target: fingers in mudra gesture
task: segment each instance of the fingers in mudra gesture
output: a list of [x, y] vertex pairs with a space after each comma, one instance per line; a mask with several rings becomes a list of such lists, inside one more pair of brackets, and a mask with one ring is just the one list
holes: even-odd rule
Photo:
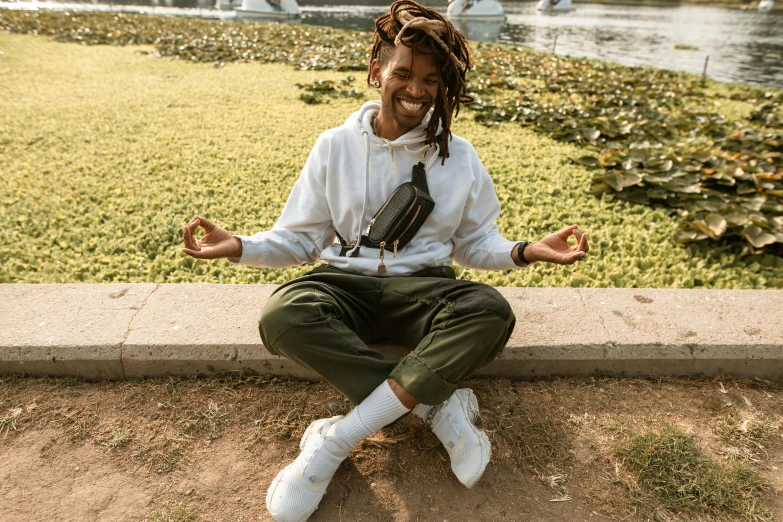
[[[536, 255], [540, 260], [557, 264], [566, 265], [572, 264], [584, 258], [589, 250], [588, 239], [588, 233], [583, 233], [578, 229], [578, 225], [571, 225], [547, 236], [537, 242]], [[573, 235], [577, 242], [575, 248], [569, 245], [568, 240]]]
[[[242, 251], [241, 241], [222, 228], [212, 223], [208, 220], [200, 216], [195, 216], [183, 229], [184, 247], [182, 252], [195, 258], [202, 259], [213, 259], [229, 257], [241, 257]], [[205, 233], [201, 238], [196, 238], [194, 233], [201, 227]]]

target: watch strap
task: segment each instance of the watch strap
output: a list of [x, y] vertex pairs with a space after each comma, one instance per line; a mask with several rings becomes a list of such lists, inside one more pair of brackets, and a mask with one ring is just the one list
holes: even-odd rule
[[520, 262], [521, 263], [517, 265], [521, 267], [525, 267], [530, 264], [524, 256], [524, 252], [526, 248], [531, 242], [527, 241], [522, 241], [517, 244], [517, 254]]

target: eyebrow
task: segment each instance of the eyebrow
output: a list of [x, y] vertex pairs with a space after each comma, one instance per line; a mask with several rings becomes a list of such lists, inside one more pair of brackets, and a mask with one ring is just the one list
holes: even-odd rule
[[[395, 73], [409, 75], [410, 73], [410, 69], [404, 65], [400, 65], [392, 69], [392, 73]], [[430, 77], [435, 78], [439, 77], [438, 76], [436, 72], [430, 72], [432, 73], [428, 73], [425, 77], [430, 78]]]

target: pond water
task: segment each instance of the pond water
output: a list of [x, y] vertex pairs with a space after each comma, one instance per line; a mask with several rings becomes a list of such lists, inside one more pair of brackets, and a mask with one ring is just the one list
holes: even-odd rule
[[[503, 1], [507, 18], [505, 22], [491, 23], [484, 22], [454, 23], [472, 40], [500, 42], [567, 55], [609, 60], [628, 65], [652, 66], [701, 74], [708, 55], [707, 75], [715, 80], [783, 87], [783, 11], [764, 12], [710, 7], [679, 6], [665, 7], [615, 5], [574, 2], [574, 11], [553, 16], [537, 12], [534, 2]], [[386, 11], [390, 2], [386, 0], [345, 0], [338, 3], [321, 0], [300, 0], [302, 23], [368, 31], [372, 31], [374, 18]], [[91, 10], [118, 9], [136, 10], [156, 6], [155, 10], [166, 13], [215, 18], [230, 18], [230, 14], [213, 9], [213, 0], [98, 0], [91, 2], [85, 0], [79, 8]], [[0, 2], [0, 7], [22, 8], [43, 7], [64, 7], [63, 3]], [[447, 0], [423, 1], [445, 13]]]

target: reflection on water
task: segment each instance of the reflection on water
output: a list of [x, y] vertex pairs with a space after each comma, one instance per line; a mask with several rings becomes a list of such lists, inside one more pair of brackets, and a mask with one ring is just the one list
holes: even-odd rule
[[461, 19], [463, 20], [454, 20], [453, 25], [465, 35], [469, 40], [473, 41], [494, 42], [499, 40], [502, 29], [505, 23], [501, 21], [485, 21], [479, 20], [473, 21]]
[[[535, 8], [535, 2], [502, 1], [507, 17], [505, 23], [467, 22], [462, 21], [454, 23], [470, 40], [502, 42], [550, 52], [557, 37], [556, 53], [608, 60], [632, 66], [653, 66], [701, 74], [705, 57], [709, 56], [708, 76], [718, 80], [750, 83], [783, 87], [783, 12], [773, 12], [686, 6], [664, 7], [630, 6], [574, 3], [575, 10], [565, 13], [540, 13]], [[337, 3], [323, 0], [300, 0], [302, 23], [366, 31], [373, 31], [373, 19], [388, 10], [389, 0], [341, 0]], [[180, 12], [169, 13], [229, 19], [232, 15], [214, 10], [214, 0], [75, 0], [90, 8], [106, 10], [109, 4], [181, 8]], [[448, 3], [444, 0], [422, 2], [445, 13]], [[30, 2], [0, 2], [0, 7], [12, 7], [33, 6]], [[675, 45], [692, 46], [698, 50], [676, 50]]]

